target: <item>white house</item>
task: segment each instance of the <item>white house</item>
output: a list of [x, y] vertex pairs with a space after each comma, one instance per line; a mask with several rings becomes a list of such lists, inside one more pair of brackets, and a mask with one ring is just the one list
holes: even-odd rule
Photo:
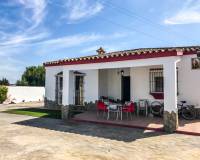
[[43, 63], [46, 70], [46, 82], [45, 87], [46, 107], [56, 108], [60, 105], [65, 107], [66, 110], [69, 105], [81, 105], [85, 102], [94, 102], [102, 96], [108, 96], [117, 99], [137, 101], [140, 99], [148, 99], [151, 101], [158, 99], [164, 101], [164, 126], [166, 130], [174, 130], [178, 127], [177, 105], [177, 101], [181, 100], [185, 100], [194, 105], [200, 105], [200, 46], [191, 46], [187, 47], [150, 48], [146, 48], [129, 50], [107, 53], [101, 48], [97, 50], [98, 54], [91, 56], [67, 59]]

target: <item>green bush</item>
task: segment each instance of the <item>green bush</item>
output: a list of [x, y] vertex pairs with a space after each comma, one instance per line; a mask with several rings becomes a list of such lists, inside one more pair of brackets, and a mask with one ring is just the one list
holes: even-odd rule
[[0, 103], [2, 103], [6, 100], [7, 96], [7, 94], [8, 90], [6, 86], [0, 86]]

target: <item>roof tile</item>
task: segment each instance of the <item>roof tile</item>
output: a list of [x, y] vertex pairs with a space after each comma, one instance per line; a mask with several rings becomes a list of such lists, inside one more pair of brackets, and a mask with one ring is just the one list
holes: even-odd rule
[[142, 48], [129, 50], [119, 51], [112, 52], [101, 55], [96, 55], [81, 57], [65, 59], [61, 60], [48, 62], [44, 63], [44, 65], [50, 65], [59, 64], [65, 62], [70, 62], [74, 61], [79, 62], [77, 61], [95, 60], [100, 58], [102, 59], [107, 58], [105, 59], [119, 57], [131, 56], [142, 55], [142, 54], [146, 55], [156, 53], [163, 53], [168, 51], [172, 52], [173, 51], [181, 51], [185, 52], [196, 51], [200, 51], [200, 46], [187, 46], [185, 47], [173, 47], [155, 48]]

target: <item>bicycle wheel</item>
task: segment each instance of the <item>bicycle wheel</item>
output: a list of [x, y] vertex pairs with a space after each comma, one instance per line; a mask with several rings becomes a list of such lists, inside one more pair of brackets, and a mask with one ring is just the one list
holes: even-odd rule
[[182, 110], [182, 117], [187, 120], [194, 120], [196, 117], [196, 113], [195, 109], [191, 106], [186, 106], [188, 107], [184, 107]]
[[151, 113], [156, 116], [162, 116], [163, 110], [164, 110], [163, 107], [162, 103], [158, 101], [155, 101], [151, 103]]

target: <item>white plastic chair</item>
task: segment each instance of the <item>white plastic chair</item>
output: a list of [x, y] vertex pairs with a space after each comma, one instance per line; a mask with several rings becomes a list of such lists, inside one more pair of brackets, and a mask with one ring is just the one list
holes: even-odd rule
[[142, 99], [138, 101], [137, 108], [137, 115], [139, 115], [140, 110], [141, 110], [145, 111], [145, 115], [148, 116], [148, 100], [144, 99]]

